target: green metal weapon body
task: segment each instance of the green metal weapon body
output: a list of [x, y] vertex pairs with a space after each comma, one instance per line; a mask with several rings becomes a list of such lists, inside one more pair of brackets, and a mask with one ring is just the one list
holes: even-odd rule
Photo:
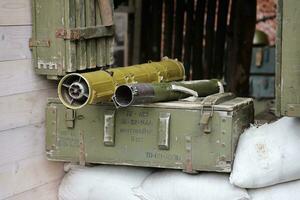
[[100, 102], [106, 102], [111, 100], [117, 86], [129, 83], [152, 83], [167, 82], [179, 80], [183, 80], [185, 77], [184, 67], [179, 61], [166, 58], [159, 62], [154, 62], [126, 67], [115, 68], [80, 74], [78, 73], [67, 74], [60, 82], [58, 86], [58, 95], [63, 104], [67, 107], [73, 109], [77, 109], [89, 104], [94, 104]]
[[113, 100], [117, 107], [125, 107], [136, 104], [151, 103], [165, 101], [169, 101], [176, 100], [184, 98], [191, 96], [206, 96], [217, 93], [223, 92], [223, 87], [221, 83], [217, 80], [207, 80], [185, 81], [180, 82], [160, 83], [142, 83], [122, 85], [117, 88], [114, 97], [113, 95]]

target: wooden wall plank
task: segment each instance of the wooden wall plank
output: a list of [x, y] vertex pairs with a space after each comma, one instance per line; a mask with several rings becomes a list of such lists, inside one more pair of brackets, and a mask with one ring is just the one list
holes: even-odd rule
[[191, 55], [193, 43], [192, 42], [194, 27], [193, 28], [194, 22], [194, 4], [195, 6], [194, 0], [187, 0], [186, 5], [186, 15], [185, 30], [186, 30], [184, 38], [184, 54], [183, 61], [185, 69], [186, 76], [186, 80], [190, 80], [191, 59]]
[[30, 60], [19, 60], [17, 61], [0, 62], [0, 97], [4, 96], [33, 91], [44, 89], [52, 88], [56, 88], [56, 82], [47, 80], [44, 76], [40, 76], [36, 75], [34, 71]]
[[174, 44], [174, 58], [176, 58], [180, 61], [182, 61], [183, 37], [184, 21], [184, 17], [185, 1], [177, 0], [176, 3], [175, 25]]
[[0, 26], [0, 61], [18, 60], [23, 59], [30, 59], [31, 57], [31, 53], [29, 47], [29, 40], [31, 36], [31, 26]]
[[36, 200], [57, 200], [58, 198], [58, 190], [61, 180], [62, 179], [57, 179], [59, 180], [56, 180], [46, 184], [30, 190], [16, 195], [8, 198], [5, 200]]
[[215, 38], [215, 29], [214, 31], [215, 26], [216, 6], [216, 0], [208, 0], [207, 3], [207, 15], [205, 27], [205, 42], [204, 57], [203, 74], [203, 78], [208, 79], [206, 78], [210, 78], [211, 73], [212, 69], [213, 59], [213, 46]]
[[60, 179], [64, 174], [63, 167], [63, 163], [53, 162], [47, 161], [44, 155], [33, 157], [28, 159], [22, 160], [6, 165], [0, 167], [0, 199], [6, 198], [29, 190], [53, 181]]
[[227, 33], [227, 19], [229, 7], [230, 0], [221, 0], [223, 1], [219, 1], [218, 5], [217, 22], [217, 26], [216, 37], [215, 39], [213, 60], [214, 64], [212, 66], [212, 78], [216, 78], [221, 79], [223, 75], [224, 58], [225, 48], [225, 41]]
[[0, 162], [0, 166], [10, 163], [17, 162], [18, 160], [22, 160], [31, 157], [39, 155], [45, 153], [45, 132], [46, 132], [44, 123], [36, 123], [38, 124], [31, 125], [24, 127], [13, 129], [8, 130], [0, 132], [0, 144], [1, 148], [0, 152], [1, 156]]
[[31, 0], [0, 0], [0, 26], [3, 25], [30, 25], [31, 23]]
[[256, 19], [256, 0], [250, 0], [246, 1], [240, 0], [232, 1], [231, 16], [227, 45], [228, 45], [226, 52], [227, 52], [226, 73], [227, 91], [232, 92], [238, 96], [249, 96], [249, 79], [251, 60], [251, 55], [253, 44], [253, 39], [255, 31]]
[[163, 35], [164, 33], [163, 42], [163, 56], [172, 57], [173, 37], [173, 29], [174, 21], [173, 23], [174, 17], [174, 0], [164, 0], [164, 20]]
[[56, 93], [56, 89], [47, 89], [45, 90], [35, 91], [31, 92], [14, 95], [6, 96], [0, 98], [0, 108], [2, 115], [0, 115], [0, 131], [6, 130], [18, 127], [26, 126], [32, 124], [43, 122], [45, 119], [45, 108], [47, 101], [47, 97], [53, 97], [57, 96]]
[[197, 4], [196, 6], [194, 28], [193, 43], [192, 62], [192, 79], [194, 80], [201, 79], [203, 76], [202, 61], [203, 47], [204, 27], [205, 12], [206, 0], [197, 0]]

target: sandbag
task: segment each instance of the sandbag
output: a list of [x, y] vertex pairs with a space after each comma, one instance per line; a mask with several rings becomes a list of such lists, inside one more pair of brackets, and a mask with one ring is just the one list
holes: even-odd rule
[[59, 188], [59, 200], [126, 200], [139, 200], [132, 191], [132, 188], [139, 186], [146, 177], [152, 173], [151, 169], [142, 168], [119, 166], [108, 166], [108, 165], [102, 166], [90, 167], [71, 166], [71, 169], [68, 169], [68, 172], [63, 179]]
[[300, 198], [300, 181], [298, 180], [296, 181], [295, 181], [279, 184], [277, 185], [264, 188], [248, 190], [250, 195], [252, 200], [299, 200]]
[[294, 118], [284, 117], [273, 123], [263, 125], [259, 127], [253, 127], [244, 132], [240, 138], [237, 149], [232, 172], [230, 178], [230, 182], [235, 185], [244, 188], [257, 188], [269, 186], [276, 184], [293, 180], [300, 179], [300, 164], [299, 160], [300, 150], [300, 119]]
[[202, 173], [197, 175], [193, 175], [187, 174], [177, 170], [163, 170], [165, 171], [156, 172], [147, 177], [147, 178], [143, 183], [141, 187], [134, 189], [136, 195], [142, 200], [248, 200], [249, 197], [245, 189], [238, 188], [230, 184], [228, 178], [229, 175], [225, 174], [211, 173]]

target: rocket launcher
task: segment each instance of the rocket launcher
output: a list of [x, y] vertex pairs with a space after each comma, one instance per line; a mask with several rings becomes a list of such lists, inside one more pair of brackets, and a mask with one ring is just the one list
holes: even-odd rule
[[176, 100], [184, 98], [191, 96], [202, 97], [207, 96], [212, 94], [224, 92], [223, 85], [217, 80], [213, 79], [211, 80], [202, 80], [188, 81], [165, 83], [148, 83], [128, 84], [122, 85], [117, 88], [114, 96], [113, 97], [114, 104], [118, 107], [126, 107], [131, 105], [149, 103], [169, 101]]
[[78, 109], [88, 104], [95, 104], [95, 103], [111, 101], [113, 95], [117, 86], [130, 83], [156, 83], [183, 80], [185, 76], [184, 68], [181, 62], [171, 59], [165, 58], [159, 62], [154, 62], [126, 67], [114, 68], [79, 74], [80, 73], [71, 73], [62, 78], [58, 86], [58, 96], [62, 103], [67, 107], [73, 109]]

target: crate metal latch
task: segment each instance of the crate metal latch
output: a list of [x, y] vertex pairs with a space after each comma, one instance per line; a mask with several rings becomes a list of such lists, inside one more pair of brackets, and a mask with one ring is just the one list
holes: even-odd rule
[[201, 111], [201, 115], [202, 115], [200, 120], [200, 124], [204, 127], [203, 128], [204, 133], [209, 134], [211, 131], [210, 119], [212, 118], [214, 110], [213, 112], [213, 106], [203, 106]]
[[66, 127], [71, 129], [74, 128], [75, 124], [76, 113], [75, 110], [71, 109], [67, 109], [65, 112], [65, 117]]
[[204, 98], [204, 99], [202, 102], [203, 108], [202, 106], [201, 114], [200, 125], [202, 125], [204, 133], [208, 133], [207, 134], [211, 133], [211, 120], [209, 120], [213, 117], [214, 109], [214, 105], [216, 105], [234, 98], [235, 97], [234, 94], [230, 93], [219, 93], [211, 95], [210, 95]]

